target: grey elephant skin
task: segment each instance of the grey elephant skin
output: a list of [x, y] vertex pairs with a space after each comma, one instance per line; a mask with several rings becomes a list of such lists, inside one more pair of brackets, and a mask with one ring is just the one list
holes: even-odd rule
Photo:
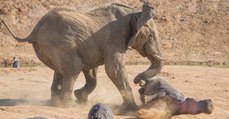
[[129, 47], [135, 49], [143, 56], [148, 58], [152, 63], [148, 69], [137, 76], [134, 80], [136, 84], [142, 79], [146, 79], [154, 76], [161, 71], [162, 63], [162, 54], [160, 50], [158, 33], [153, 19], [154, 9], [147, 4], [143, 5], [142, 10], [137, 10], [128, 6], [117, 4], [113, 4], [88, 11], [80, 11], [68, 8], [54, 8], [41, 18], [29, 36], [25, 38], [17, 38], [4, 21], [3, 22], [16, 40], [20, 42], [28, 42], [32, 44], [37, 56], [45, 65], [54, 70], [54, 76], [51, 88], [51, 101], [58, 106], [70, 106], [73, 102], [72, 96], [75, 81], [81, 71], [85, 74], [86, 84], [82, 88], [74, 91], [74, 93], [79, 102], [86, 102], [88, 99], [88, 95], [93, 91], [96, 86], [96, 75], [98, 66], [105, 64], [105, 69], [107, 74], [119, 91], [123, 99], [123, 106], [126, 107], [132, 108], [136, 107], [131, 88], [128, 82], [127, 71], [126, 73], [124, 56]]

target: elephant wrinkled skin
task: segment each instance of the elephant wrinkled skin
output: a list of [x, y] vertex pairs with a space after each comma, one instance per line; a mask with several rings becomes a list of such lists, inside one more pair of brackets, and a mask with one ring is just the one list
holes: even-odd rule
[[3, 22], [16, 40], [20, 42], [28, 42], [32, 44], [36, 53], [38, 58], [47, 66], [54, 70], [53, 82], [51, 88], [51, 101], [55, 104], [63, 106], [70, 106], [71, 102], [73, 102], [71, 95], [73, 91], [74, 84], [77, 77], [81, 71], [84, 73], [86, 80], [86, 84], [80, 89], [74, 91], [74, 93], [79, 102], [86, 102], [89, 94], [93, 91], [96, 85], [96, 75], [98, 66], [105, 64], [105, 69], [108, 76], [120, 92], [123, 99], [123, 106], [126, 107], [132, 108], [136, 107], [131, 89], [127, 79], [127, 73], [125, 69], [124, 55], [128, 48], [131, 47], [135, 49], [143, 56], [148, 58], [152, 63], [148, 70], [139, 74], [133, 82], [137, 83], [142, 79], [144, 79], [155, 76], [160, 71], [162, 64], [162, 55], [160, 50], [158, 33], [153, 18], [153, 8], [147, 4], [144, 4], [141, 11], [121, 4], [111, 4], [103, 7], [88, 11], [80, 11], [68, 8], [54, 8], [41, 18], [29, 36], [23, 39], [16, 37], [3, 20]]

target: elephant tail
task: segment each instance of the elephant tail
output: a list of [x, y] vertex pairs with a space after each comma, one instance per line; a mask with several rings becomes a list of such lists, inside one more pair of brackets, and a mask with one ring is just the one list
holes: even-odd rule
[[2, 20], [2, 22], [6, 27], [10, 33], [14, 38], [15, 39], [20, 42], [27, 42], [32, 43], [32, 40], [30, 36], [29, 36], [25, 38], [20, 38], [16, 36], [15, 35], [6, 23]]

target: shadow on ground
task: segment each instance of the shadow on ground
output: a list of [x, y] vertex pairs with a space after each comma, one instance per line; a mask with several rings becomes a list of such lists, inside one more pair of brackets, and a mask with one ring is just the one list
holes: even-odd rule
[[24, 105], [37, 105], [46, 106], [50, 106], [50, 100], [36, 100], [22, 99], [0, 99], [0, 106], [9, 106]]

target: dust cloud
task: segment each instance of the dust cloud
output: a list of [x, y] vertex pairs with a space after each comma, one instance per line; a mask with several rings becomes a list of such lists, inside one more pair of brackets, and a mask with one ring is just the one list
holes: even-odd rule
[[170, 111], [168, 106], [165, 101], [161, 100], [157, 101], [153, 106], [148, 109], [140, 109], [138, 112], [138, 118], [143, 119], [169, 119], [171, 116], [171, 111]]

